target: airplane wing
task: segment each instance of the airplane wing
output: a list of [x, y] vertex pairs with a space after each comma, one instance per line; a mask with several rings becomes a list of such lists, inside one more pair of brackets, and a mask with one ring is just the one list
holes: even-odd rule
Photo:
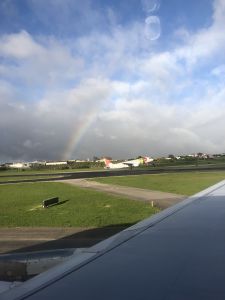
[[131, 166], [136, 167], [140, 165], [141, 164], [141, 160], [140, 159], [136, 159], [134, 160], [130, 160], [129, 162], [129, 160], [121, 162], [124, 164], [128, 166]]
[[136, 164], [128, 162], [123, 162], [124, 165], [131, 166], [138, 166]]
[[1, 300], [22, 299], [34, 300], [41, 299], [98, 299], [132, 299], [139, 300], [143, 299], [166, 300], [189, 300], [225, 299], [225, 180], [193, 196], [186, 199], [182, 202], [159, 213], [129, 228], [73, 257], [68, 261], [40, 275], [1, 295]]

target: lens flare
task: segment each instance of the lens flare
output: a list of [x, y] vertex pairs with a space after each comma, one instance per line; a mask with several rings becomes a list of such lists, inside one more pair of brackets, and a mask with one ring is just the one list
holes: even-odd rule
[[145, 35], [146, 39], [151, 40], [156, 40], [160, 37], [161, 31], [160, 19], [156, 16], [150, 16], [145, 19]]
[[141, 0], [143, 11], [148, 14], [151, 13], [155, 12], [159, 9], [160, 5], [160, 0]]

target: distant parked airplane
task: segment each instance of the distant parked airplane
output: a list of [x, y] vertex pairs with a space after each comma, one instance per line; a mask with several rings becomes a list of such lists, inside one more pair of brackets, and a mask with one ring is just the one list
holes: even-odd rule
[[131, 167], [137, 167], [142, 164], [148, 164], [148, 163], [153, 161], [153, 159], [149, 157], [142, 157], [144, 158], [140, 158], [132, 160], [128, 160], [118, 163], [112, 163], [111, 160], [107, 159], [105, 159], [105, 168], [110, 169], [119, 169]]

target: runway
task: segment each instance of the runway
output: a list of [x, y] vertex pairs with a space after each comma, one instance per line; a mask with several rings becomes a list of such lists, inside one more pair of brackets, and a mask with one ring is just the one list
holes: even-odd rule
[[[122, 176], [140, 175], [145, 174], [153, 174], [168, 173], [185, 172], [202, 171], [206, 172], [211, 171], [225, 171], [225, 166], [213, 166], [205, 166], [197, 167], [193, 166], [189, 167], [178, 167], [156, 168], [147, 169], [117, 170], [88, 171], [70, 172], [61, 172], [53, 174], [53, 173], [32, 174], [6, 175], [0, 175], [1, 178], [14, 177], [18, 179], [12, 180], [0, 181], [0, 185], [3, 184], [11, 184], [27, 182], [27, 183], [32, 182], [55, 181], [63, 180], [80, 179], [84, 178], [84, 179], [101, 177]], [[19, 179], [26, 176], [32, 179]], [[43, 178], [35, 179], [35, 177], [47, 177]]]
[[100, 183], [99, 182], [82, 179], [73, 179], [71, 180], [61, 181], [63, 182], [83, 188], [87, 189], [91, 189], [105, 192], [109, 194], [123, 196], [127, 197], [131, 200], [135, 200], [139, 201], [150, 202], [155, 206], [161, 208], [159, 209], [164, 209], [169, 207], [178, 203], [188, 196], [177, 194], [171, 193], [152, 190], [132, 187], [122, 186], [110, 184]]

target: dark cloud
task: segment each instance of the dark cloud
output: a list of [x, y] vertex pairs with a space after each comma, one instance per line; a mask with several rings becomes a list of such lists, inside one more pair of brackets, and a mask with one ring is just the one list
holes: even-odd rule
[[[193, 34], [182, 28], [185, 38], [169, 50], [156, 50], [155, 45], [145, 39], [144, 32], [144, 23], [133, 23], [129, 28], [117, 27], [111, 11], [111, 32], [90, 32], [81, 36], [65, 40], [50, 36], [31, 35], [26, 30], [0, 36], [0, 130], [1, 134], [0, 153], [0, 160], [22, 160], [84, 158], [105, 155], [124, 158], [146, 155], [156, 156], [194, 152], [224, 152], [225, 146], [224, 130], [225, 122], [225, 114], [224, 61], [225, 39], [223, 30], [224, 14], [218, 13], [219, 9], [225, 9], [221, 1], [215, 1], [214, 24]], [[32, 8], [39, 15], [44, 2], [31, 1]], [[52, 1], [47, 9], [60, 9]], [[71, 2], [67, 1], [65, 5], [69, 8]], [[210, 40], [218, 42], [208, 44]], [[70, 13], [62, 10], [62, 14]], [[91, 12], [87, 8], [87, 15]]]

